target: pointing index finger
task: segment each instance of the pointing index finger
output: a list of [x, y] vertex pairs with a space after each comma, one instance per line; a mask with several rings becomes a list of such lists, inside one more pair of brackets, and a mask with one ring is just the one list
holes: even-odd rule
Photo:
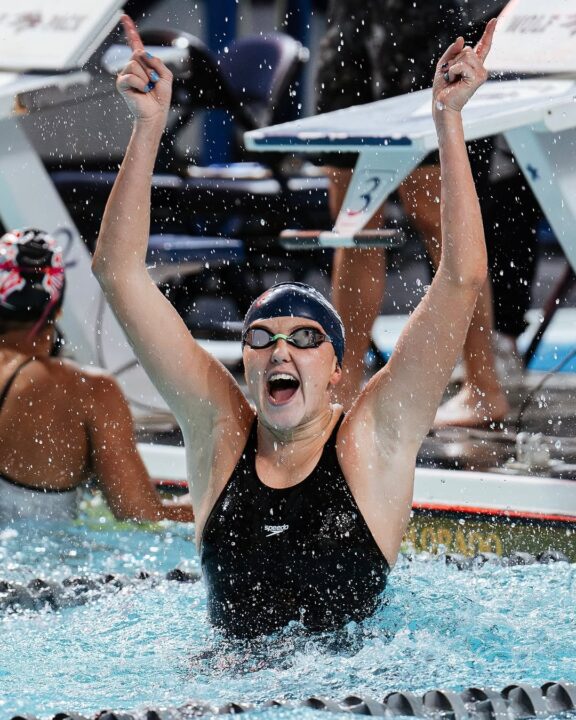
[[481, 61], [484, 62], [490, 50], [497, 22], [497, 18], [492, 18], [487, 24], [482, 37], [476, 46], [475, 49], [476, 54]]
[[134, 22], [130, 16], [125, 14], [121, 16], [121, 21], [127, 41], [132, 51], [144, 50], [144, 46]]

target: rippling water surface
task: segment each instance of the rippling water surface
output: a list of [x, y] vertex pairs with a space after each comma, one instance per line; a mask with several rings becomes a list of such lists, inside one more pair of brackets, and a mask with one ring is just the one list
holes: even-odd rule
[[[391, 575], [385, 603], [377, 615], [360, 626], [352, 623], [341, 632], [308, 636], [296, 625], [277, 635], [254, 642], [226, 642], [212, 631], [205, 618], [205, 592], [202, 583], [186, 584], [167, 581], [162, 574], [176, 565], [186, 570], [199, 569], [190, 527], [168, 526], [159, 533], [142, 529], [118, 531], [104, 523], [101, 527], [20, 528], [0, 530], [0, 579], [24, 583], [36, 577], [58, 581], [71, 576], [119, 573], [133, 578], [145, 568], [153, 577], [68, 609], [12, 612], [0, 614], [0, 720], [19, 712], [46, 717], [63, 710], [92, 714], [104, 708], [134, 710], [147, 705], [176, 706], [192, 699], [221, 704], [230, 701], [262, 702], [271, 698], [298, 699], [317, 694], [337, 699], [352, 694], [382, 699], [390, 690], [410, 690], [420, 693], [438, 687], [460, 690], [471, 685], [501, 688], [513, 681], [539, 685], [548, 680], [576, 681], [576, 629], [575, 614], [576, 566], [563, 563], [510, 568], [489, 566], [463, 571], [439, 562], [401, 559]], [[318, 717], [313, 710], [258, 712], [276, 719]]]

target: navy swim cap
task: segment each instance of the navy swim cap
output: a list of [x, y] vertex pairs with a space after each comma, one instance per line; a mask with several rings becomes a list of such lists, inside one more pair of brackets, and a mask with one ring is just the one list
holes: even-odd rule
[[0, 237], [0, 317], [24, 322], [42, 319], [47, 320], [62, 304], [65, 283], [63, 258], [61, 250], [54, 238], [40, 230], [29, 228], [11, 231]]
[[345, 332], [341, 318], [333, 306], [324, 296], [311, 286], [298, 282], [283, 282], [273, 286], [258, 297], [249, 308], [244, 320], [243, 335], [256, 320], [280, 317], [302, 317], [311, 319], [319, 323], [331, 340], [339, 365], [342, 365], [345, 346]]

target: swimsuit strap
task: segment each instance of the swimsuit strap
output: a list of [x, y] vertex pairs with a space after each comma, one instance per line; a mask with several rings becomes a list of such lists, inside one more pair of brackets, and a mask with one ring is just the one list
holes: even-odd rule
[[20, 364], [13, 373], [8, 380], [0, 396], [0, 412], [10, 389], [17, 376], [23, 368], [34, 360], [36, 358], [30, 357]]

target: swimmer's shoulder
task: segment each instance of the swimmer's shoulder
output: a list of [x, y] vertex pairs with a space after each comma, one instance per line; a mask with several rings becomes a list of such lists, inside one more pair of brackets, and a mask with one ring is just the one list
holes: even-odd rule
[[3, 374], [11, 375], [16, 371], [14, 382], [20, 390], [25, 390], [27, 385], [48, 393], [54, 390], [66, 390], [71, 389], [81, 382], [83, 374], [82, 368], [73, 361], [49, 356], [36, 357], [17, 353], [11, 357], [10, 362], [5, 365], [0, 372], [0, 380]]
[[55, 380], [72, 383], [78, 383], [89, 386], [93, 385], [97, 386], [102, 383], [117, 386], [119, 385], [113, 377], [100, 368], [81, 365], [69, 358], [51, 357], [46, 358], [38, 358], [38, 364], [53, 376]]
[[54, 388], [67, 394], [71, 403], [80, 403], [92, 406], [96, 403], [126, 403], [123, 393], [116, 379], [101, 369], [88, 366], [82, 366], [72, 360], [65, 358], [47, 358], [39, 362], [44, 365], [44, 367]]

